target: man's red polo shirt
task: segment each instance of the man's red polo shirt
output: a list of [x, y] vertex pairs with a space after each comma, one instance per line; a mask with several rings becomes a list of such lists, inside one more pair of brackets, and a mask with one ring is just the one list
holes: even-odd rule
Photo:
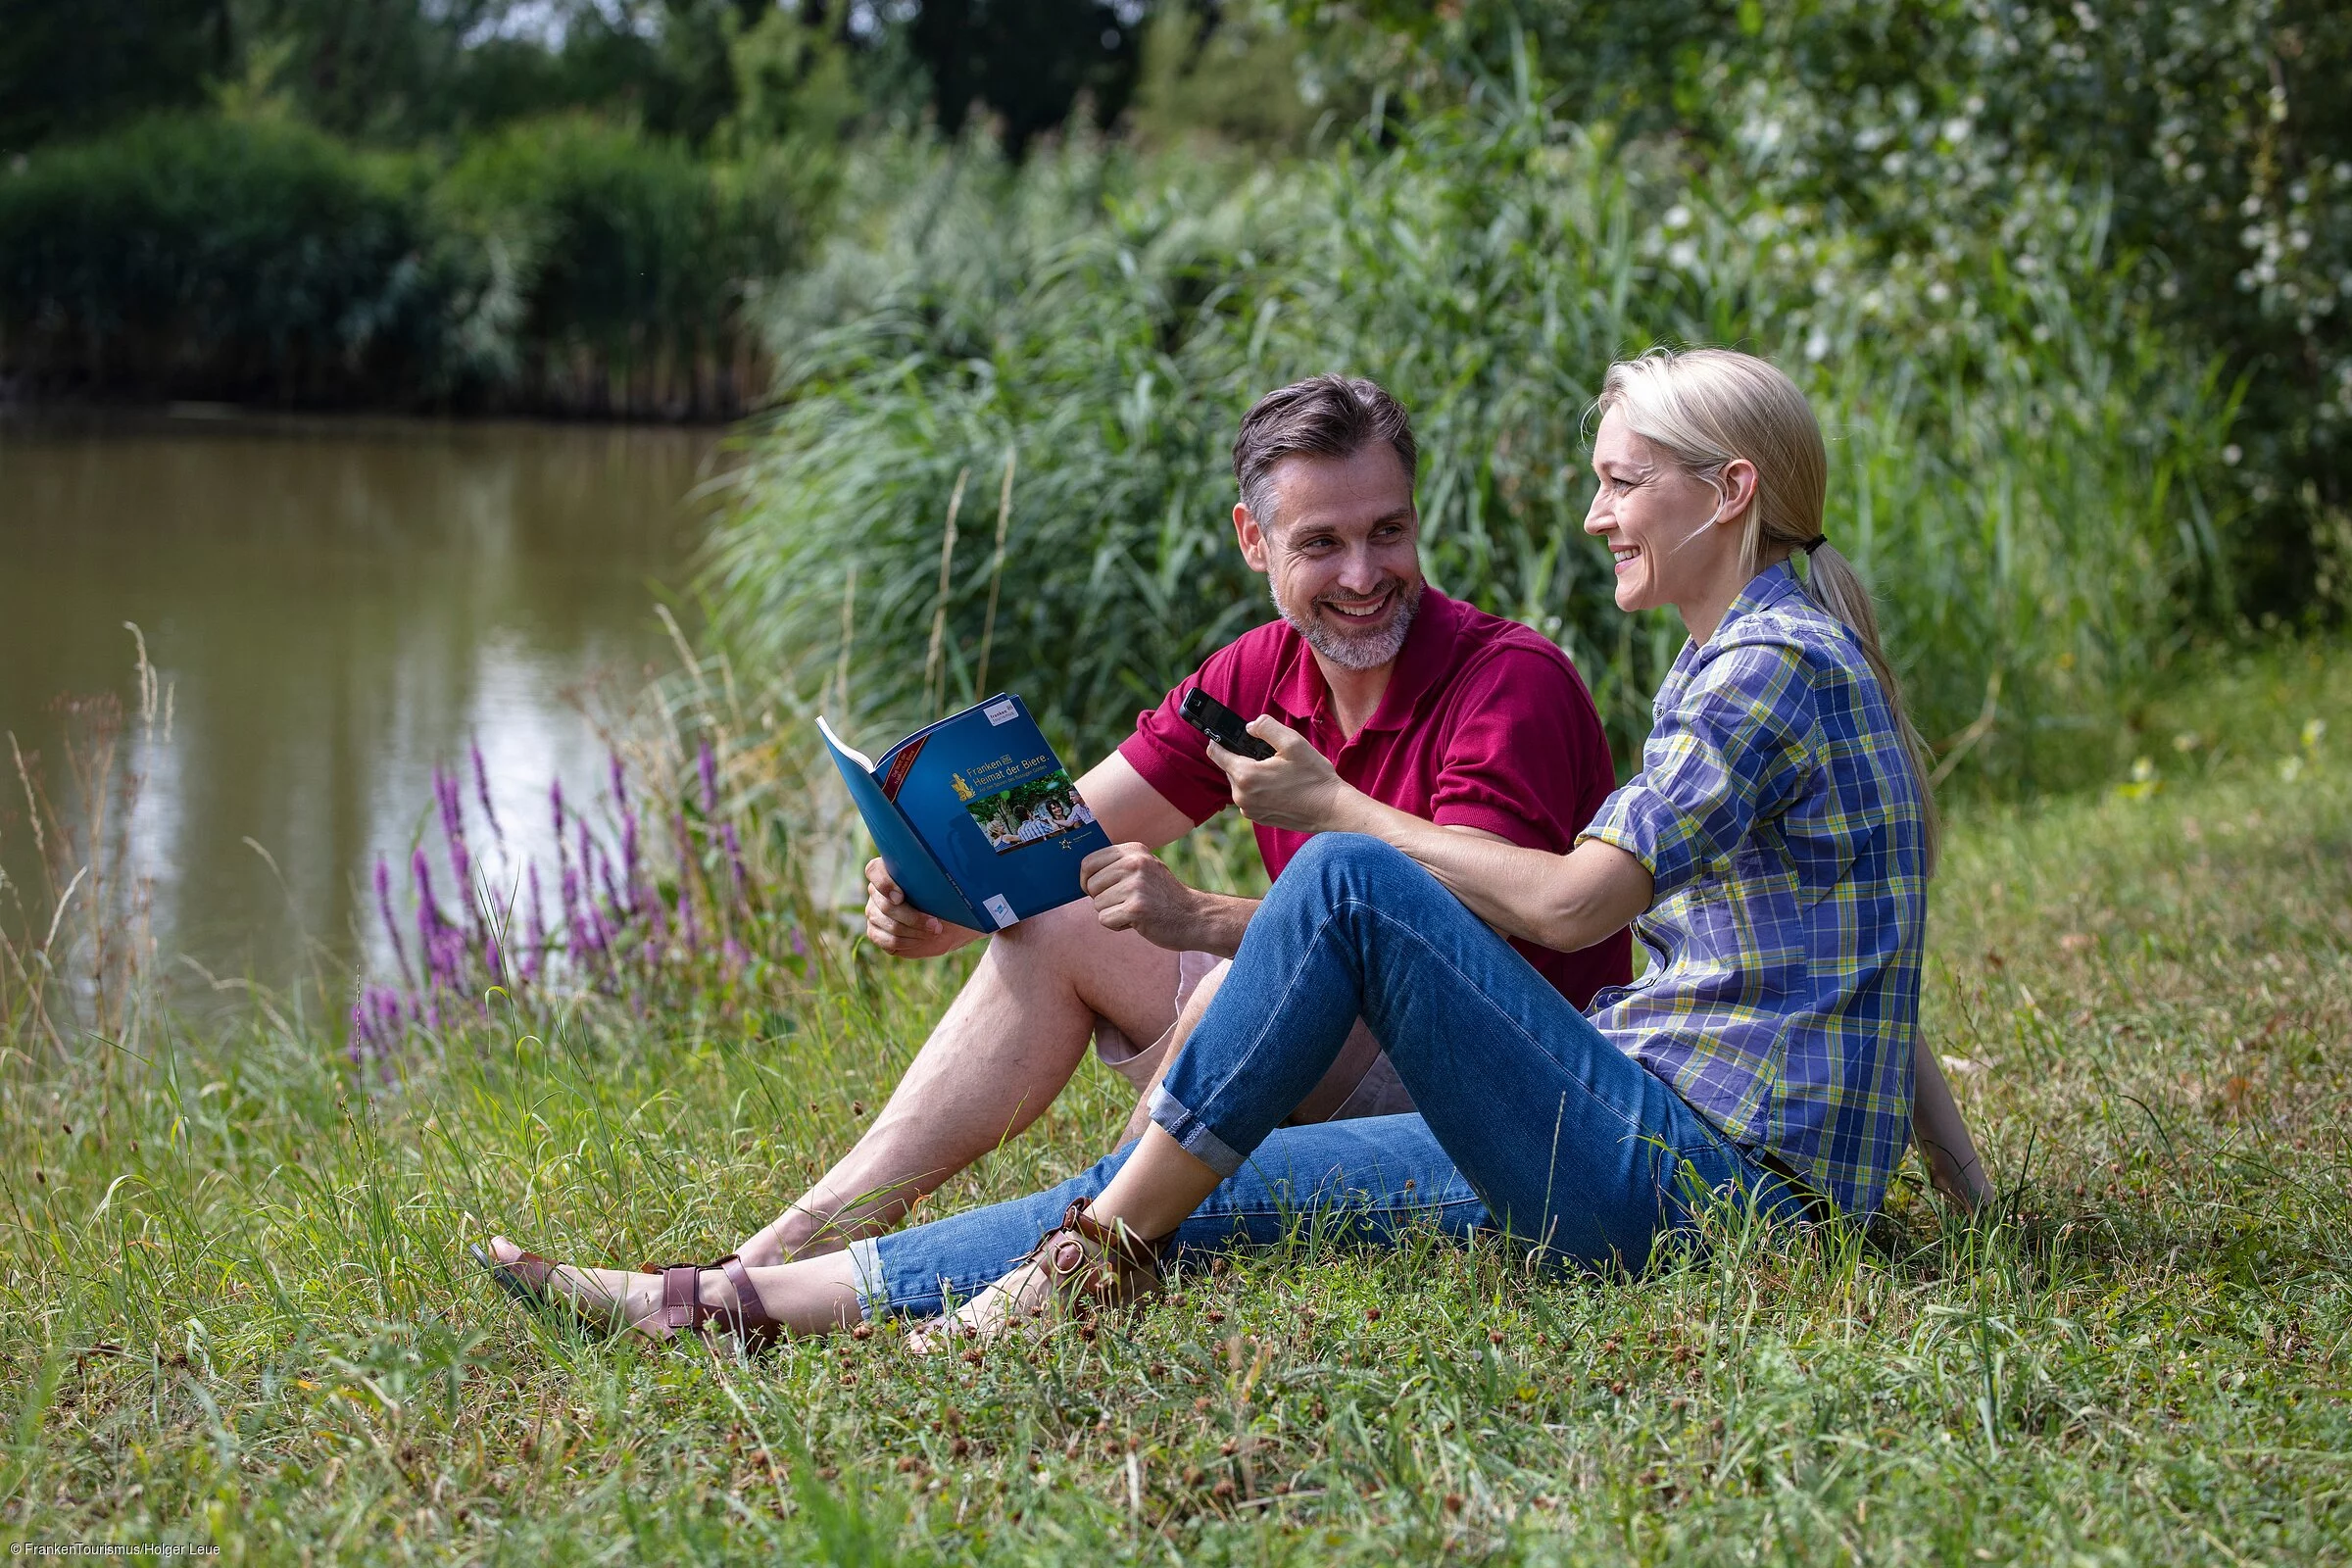
[[[1155, 709], [1143, 712], [1119, 752], [1159, 793], [1199, 824], [1231, 803], [1228, 781], [1207, 756], [1205, 739], [1177, 715], [1183, 693], [1197, 684], [1247, 717], [1270, 713], [1307, 737], [1347, 781], [1378, 801], [1437, 823], [1481, 828], [1521, 846], [1565, 854], [1615, 786], [1613, 766], [1592, 698], [1565, 654], [1532, 629], [1426, 589], [1387, 689], [1371, 720], [1350, 740], [1342, 733], [1323, 675], [1304, 640], [1284, 620], [1258, 626], [1212, 656]], [[1512, 944], [1568, 999], [1583, 1008], [1597, 989], [1630, 979], [1630, 934], [1622, 930], [1593, 948], [1567, 955], [1521, 942]], [[1260, 825], [1254, 831], [1269, 875], [1277, 876], [1309, 835]]]

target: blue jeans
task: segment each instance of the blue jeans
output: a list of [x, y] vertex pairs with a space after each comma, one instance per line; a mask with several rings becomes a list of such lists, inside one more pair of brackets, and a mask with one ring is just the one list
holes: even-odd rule
[[[1618, 1050], [1522, 957], [1412, 860], [1373, 839], [1324, 833], [1299, 852], [1254, 915], [1230, 974], [1151, 1102], [1153, 1121], [1226, 1179], [1175, 1235], [1180, 1250], [1282, 1241], [1300, 1221], [1343, 1220], [1372, 1242], [1395, 1241], [1418, 1226], [1452, 1235], [1498, 1227], [1550, 1261], [1640, 1267], [1661, 1238], [1690, 1230], [1708, 1207], [1752, 1205], [1767, 1216], [1804, 1217], [1811, 1199], [1723, 1139], [1667, 1085]], [[867, 1311], [939, 1312], [945, 1298], [966, 1299], [1024, 1257], [1075, 1198], [1096, 1196], [1130, 1153], [1132, 1145], [1054, 1190], [861, 1242], [852, 1248]], [[1329, 1068], [1358, 1015], [1384, 1044], [1420, 1113], [1294, 1127], [1277, 1125]]]
[[[1288, 1127], [1261, 1149], [1260, 1154], [1223, 1182], [1175, 1233], [1175, 1255], [1182, 1257], [1240, 1246], [1270, 1246], [1301, 1233], [1394, 1245], [1415, 1230], [1462, 1238], [1488, 1224], [1485, 1204], [1450, 1163], [1419, 1114], [1401, 1114]], [[932, 1316], [975, 1295], [1019, 1262], [1061, 1218], [1070, 1200], [1098, 1196], [1135, 1148], [1131, 1143], [1079, 1175], [1041, 1193], [856, 1243], [850, 1250], [867, 1317], [891, 1311]]]
[[1490, 1209], [1493, 1223], [1532, 1249], [1590, 1265], [1643, 1266], [1661, 1237], [1690, 1229], [1710, 1204], [1745, 1205], [1791, 1219], [1805, 1214], [1810, 1197], [1725, 1140], [1668, 1085], [1619, 1050], [1486, 924], [1410, 858], [1373, 838], [1323, 833], [1299, 852], [1254, 915], [1227, 979], [1151, 1102], [1152, 1121], [1218, 1173], [1231, 1173], [1284, 1142], [1276, 1125], [1324, 1073], [1359, 1014], [1383, 1043], [1433, 1137]]

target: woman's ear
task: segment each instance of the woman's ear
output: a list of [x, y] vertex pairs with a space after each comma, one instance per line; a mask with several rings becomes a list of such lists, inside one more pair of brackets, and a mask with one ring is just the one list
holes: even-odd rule
[[1759, 481], [1758, 471], [1753, 464], [1744, 458], [1735, 458], [1722, 468], [1717, 484], [1723, 501], [1716, 517], [1719, 522], [1744, 524], [1756, 497]]

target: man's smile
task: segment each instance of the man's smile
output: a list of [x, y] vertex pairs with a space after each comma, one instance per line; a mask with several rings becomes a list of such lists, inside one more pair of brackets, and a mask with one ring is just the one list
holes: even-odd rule
[[1397, 585], [1393, 582], [1374, 597], [1361, 600], [1344, 600], [1328, 597], [1318, 600], [1318, 605], [1349, 620], [1368, 621], [1377, 618], [1396, 602]]

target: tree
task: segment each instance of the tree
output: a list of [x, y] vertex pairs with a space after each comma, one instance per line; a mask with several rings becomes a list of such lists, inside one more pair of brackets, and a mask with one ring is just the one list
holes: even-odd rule
[[0, 0], [0, 151], [16, 153], [54, 136], [82, 134], [145, 111], [191, 106], [203, 100], [209, 81], [228, 72], [233, 38], [228, 0]]

